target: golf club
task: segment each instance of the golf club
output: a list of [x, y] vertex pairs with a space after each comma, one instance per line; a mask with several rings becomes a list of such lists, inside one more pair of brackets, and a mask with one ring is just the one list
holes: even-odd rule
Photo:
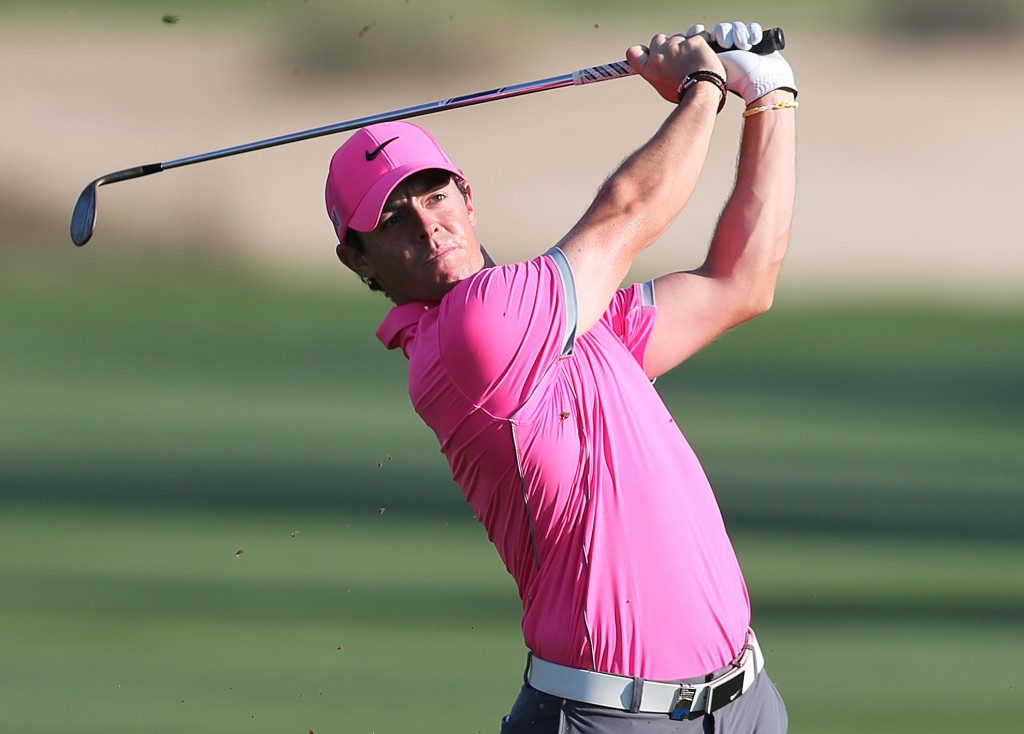
[[[71, 240], [78, 246], [83, 246], [90, 240], [96, 224], [97, 188], [102, 185], [142, 177], [166, 170], [351, 130], [379, 123], [412, 118], [444, 110], [455, 109], [537, 92], [630, 76], [636, 74], [624, 60], [608, 64], [586, 68], [562, 75], [419, 105], [333, 124], [214, 151], [164, 162], [147, 164], [111, 173], [100, 177], [89, 183], [81, 193], [74, 207], [70, 224]], [[761, 55], [784, 49], [785, 41], [781, 27], [765, 30], [762, 41], [750, 50]], [[716, 53], [728, 50], [708, 41]]]

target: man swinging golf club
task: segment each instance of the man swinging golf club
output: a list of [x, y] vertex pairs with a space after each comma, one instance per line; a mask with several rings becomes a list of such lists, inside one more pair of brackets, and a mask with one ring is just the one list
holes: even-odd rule
[[[626, 60], [672, 107], [659, 130], [609, 177], [584, 215], [555, 246], [530, 261], [496, 266], [477, 239], [472, 188], [430, 135], [410, 123], [391, 122], [360, 129], [337, 151], [331, 162], [325, 196], [341, 262], [395, 303], [376, 333], [388, 349], [400, 348], [409, 361], [409, 391], [415, 410], [436, 434], [454, 476], [517, 584], [523, 605], [522, 631], [529, 652], [523, 688], [501, 732], [785, 732], [786, 707], [764, 669], [764, 656], [751, 628], [746, 587], [713, 493], [700, 464], [651, 383], [724, 332], [769, 308], [790, 234], [795, 185], [795, 83], [792, 69], [778, 52], [762, 57], [745, 50], [761, 38], [758, 24], [730, 23], [654, 39], [626, 50]], [[734, 190], [725, 205], [702, 265], [624, 288], [620, 287], [637, 254], [660, 238], [682, 209], [697, 183], [727, 88], [747, 103]], [[516, 193], [524, 217], [540, 204], [527, 191]], [[710, 35], [729, 51], [716, 56], [705, 40]]]

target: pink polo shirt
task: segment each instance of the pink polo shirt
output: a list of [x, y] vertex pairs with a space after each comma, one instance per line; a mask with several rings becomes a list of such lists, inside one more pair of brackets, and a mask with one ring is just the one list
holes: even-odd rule
[[434, 431], [455, 478], [517, 584], [524, 610], [522, 628], [527, 647], [544, 660], [580, 668], [660, 680], [697, 676], [726, 665], [740, 650], [750, 621], [746, 587], [716, 501], [702, 467], [641, 366], [656, 313], [650, 282], [620, 290], [597, 325], [575, 338], [575, 290], [568, 262], [556, 249], [529, 262], [488, 268], [459, 284], [438, 303], [415, 302], [393, 308], [376, 333], [388, 348], [401, 348], [409, 361], [409, 391], [415, 410]]

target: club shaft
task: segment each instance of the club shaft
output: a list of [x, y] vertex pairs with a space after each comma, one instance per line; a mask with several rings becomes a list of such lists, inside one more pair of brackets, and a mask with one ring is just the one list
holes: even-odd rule
[[[161, 170], [169, 169], [255, 151], [352, 130], [375, 124], [413, 118], [441, 111], [460, 108], [544, 91], [625, 77], [636, 73], [623, 60], [582, 69], [565, 74], [404, 108], [297, 132], [161, 163]], [[784, 47], [785, 43], [781, 29], [774, 28], [767, 31], [761, 44], [753, 49], [756, 53], [770, 53]]]
[[476, 105], [503, 99], [580, 84], [626, 76], [633, 73], [622, 61], [612, 64], [584, 69], [571, 73], [413, 106], [341, 122], [174, 160], [161, 163], [161, 168], [165, 170], [330, 135], [380, 123], [413, 118], [441, 111]]
[[[159, 169], [164, 170], [255, 151], [352, 130], [375, 124], [413, 118], [441, 111], [460, 108], [560, 88], [620, 78], [636, 74], [625, 61], [616, 61], [611, 63], [582, 69], [565, 74], [423, 104], [310, 129], [161, 163]], [[781, 28], [772, 28], [765, 31], [763, 40], [752, 49], [755, 53], [766, 54], [781, 50], [785, 45], [785, 39]], [[712, 40], [710, 45], [718, 52], [725, 51]]]

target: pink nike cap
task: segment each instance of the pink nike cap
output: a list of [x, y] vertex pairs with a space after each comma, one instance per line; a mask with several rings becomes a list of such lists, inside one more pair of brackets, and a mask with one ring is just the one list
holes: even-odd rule
[[363, 232], [372, 231], [377, 225], [387, 198], [399, 183], [412, 174], [429, 169], [442, 169], [462, 179], [462, 173], [452, 162], [429, 133], [414, 124], [398, 121], [377, 124], [362, 128], [355, 133], [337, 150], [332, 158], [326, 183], [326, 208], [341, 243], [348, 228]]

